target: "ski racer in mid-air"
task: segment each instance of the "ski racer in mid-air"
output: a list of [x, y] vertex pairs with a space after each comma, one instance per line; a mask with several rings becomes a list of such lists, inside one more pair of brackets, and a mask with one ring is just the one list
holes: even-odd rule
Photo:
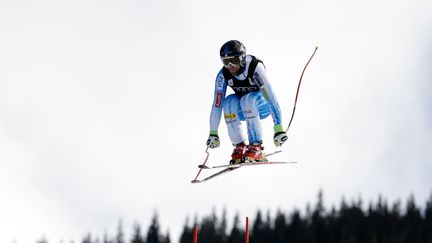
[[[237, 40], [231, 40], [222, 45], [220, 51], [220, 55], [223, 65], [216, 78], [213, 102], [210, 117], [210, 133], [207, 142], [208, 148], [217, 148], [220, 144], [218, 133], [218, 129], [223, 111], [226, 124], [228, 128], [228, 134], [232, 143], [234, 146], [234, 150], [231, 156], [230, 164], [236, 164], [246, 162], [257, 162], [266, 160], [263, 148], [261, 120], [271, 115], [274, 123], [274, 145], [281, 146], [288, 138], [284, 129], [283, 131], [281, 110], [268, 80], [263, 62], [252, 55], [246, 54], [246, 50], [243, 44]], [[246, 121], [248, 138], [248, 145], [243, 131], [241, 121]], [[227, 86], [231, 87], [234, 93], [226, 96]]]

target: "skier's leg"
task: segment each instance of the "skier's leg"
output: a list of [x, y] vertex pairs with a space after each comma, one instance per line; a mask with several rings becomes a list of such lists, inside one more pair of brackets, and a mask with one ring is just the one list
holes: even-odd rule
[[228, 133], [232, 143], [234, 145], [234, 149], [231, 156], [230, 164], [242, 163], [243, 156], [246, 150], [246, 146], [244, 142], [245, 138], [242, 127], [241, 120], [245, 121], [240, 107], [240, 98], [234, 94], [226, 97], [224, 103], [223, 107], [225, 120], [228, 128]]
[[263, 152], [262, 141], [262, 129], [260, 119], [264, 119], [266, 117], [270, 114], [269, 106], [261, 92], [253, 92], [247, 94], [241, 98], [240, 103], [242, 110], [246, 120], [248, 131], [249, 145], [247, 150], [244, 155], [245, 162], [263, 161], [265, 160], [265, 156]]
[[250, 144], [255, 143], [262, 143], [262, 129], [260, 119], [266, 118], [270, 113], [269, 105], [268, 104], [261, 92], [252, 92], [243, 96], [240, 101], [240, 105], [245, 119], [247, 124], [247, 129], [249, 141]]
[[240, 106], [240, 98], [233, 93], [225, 98], [223, 106], [224, 115], [225, 119], [228, 129], [228, 133], [231, 141], [233, 145], [239, 144], [245, 141], [245, 138], [242, 127], [241, 120], [244, 120], [243, 114], [242, 114]]

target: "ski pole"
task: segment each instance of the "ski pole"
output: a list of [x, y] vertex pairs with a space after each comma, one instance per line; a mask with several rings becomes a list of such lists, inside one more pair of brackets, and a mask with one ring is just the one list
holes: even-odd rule
[[318, 48], [318, 46], [316, 46], [314, 51], [313, 53], [304, 67], [304, 68], [301, 74], [298, 85], [295, 100], [293, 110], [290, 120], [290, 121], [287, 128], [285, 132], [287, 133], [290, 127], [295, 113], [297, 101], [299, 93], [299, 91], [302, 79], [305, 71], [308, 65], [311, 61], [315, 54]]
[[196, 182], [199, 175], [204, 167], [204, 166], [206, 163], [209, 157], [209, 153], [208, 151], [209, 147], [207, 147], [205, 151], [205, 152], [207, 155], [202, 165], [201, 167], [200, 165], [200, 168], [194, 180], [190, 181], [193, 183]]

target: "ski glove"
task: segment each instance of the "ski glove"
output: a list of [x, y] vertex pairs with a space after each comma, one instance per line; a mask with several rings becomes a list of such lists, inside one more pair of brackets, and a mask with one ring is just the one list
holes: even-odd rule
[[211, 131], [209, 136], [207, 140], [207, 147], [212, 148], [212, 149], [215, 148], [219, 147], [220, 145], [219, 137], [218, 136], [217, 131]]
[[275, 131], [274, 138], [274, 145], [278, 147], [283, 145], [283, 143], [287, 141], [288, 137], [285, 131], [283, 131], [282, 125], [275, 125], [274, 128], [274, 133]]

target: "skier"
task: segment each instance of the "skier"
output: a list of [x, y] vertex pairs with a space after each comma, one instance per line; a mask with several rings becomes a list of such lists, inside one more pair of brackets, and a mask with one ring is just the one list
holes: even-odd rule
[[[262, 131], [260, 119], [263, 119], [271, 115], [274, 123], [274, 145], [281, 146], [288, 138], [286, 133], [283, 129], [281, 111], [266, 74], [265, 68], [263, 62], [252, 55], [246, 54], [246, 50], [243, 44], [237, 40], [231, 40], [222, 45], [220, 51], [220, 55], [223, 65], [216, 78], [213, 102], [210, 117], [210, 133], [207, 142], [208, 148], [217, 148], [220, 144], [218, 133], [218, 129], [223, 111], [226, 124], [228, 128], [228, 134], [232, 143], [234, 146], [234, 150], [231, 156], [230, 164], [234, 164], [246, 162], [265, 161], [265, 155], [263, 151], [262, 140]], [[246, 145], [246, 139], [243, 132], [241, 121], [246, 121], [249, 145]], [[227, 86], [229, 86], [233, 89], [234, 93], [226, 96]]]

